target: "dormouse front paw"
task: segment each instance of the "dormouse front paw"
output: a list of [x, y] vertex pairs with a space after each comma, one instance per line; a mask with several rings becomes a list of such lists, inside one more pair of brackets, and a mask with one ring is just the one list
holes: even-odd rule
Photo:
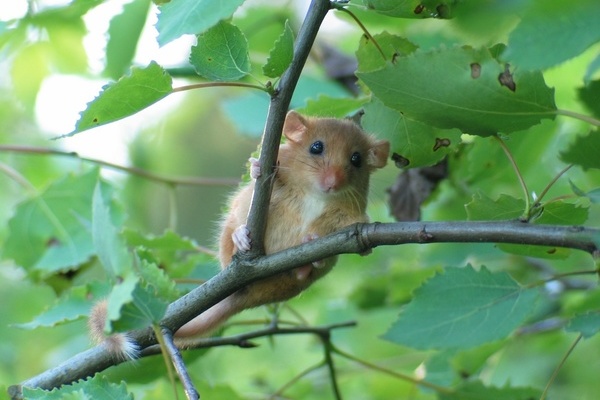
[[250, 232], [245, 224], [237, 227], [232, 234], [232, 240], [238, 251], [243, 252], [250, 250], [251, 246]]
[[250, 175], [252, 179], [256, 179], [261, 176], [260, 162], [257, 158], [251, 157], [250, 159], [249, 157], [250, 167]]

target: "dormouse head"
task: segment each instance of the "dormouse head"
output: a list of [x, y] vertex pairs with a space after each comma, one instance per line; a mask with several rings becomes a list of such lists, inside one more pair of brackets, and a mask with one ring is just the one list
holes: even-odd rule
[[366, 133], [352, 121], [329, 118], [310, 118], [302, 116], [293, 110], [286, 115], [283, 133], [288, 141], [280, 149], [280, 166], [289, 183], [307, 185], [307, 189], [319, 194], [332, 195], [350, 192], [365, 198], [368, 190], [370, 172], [386, 165], [390, 147], [389, 142], [376, 139]]

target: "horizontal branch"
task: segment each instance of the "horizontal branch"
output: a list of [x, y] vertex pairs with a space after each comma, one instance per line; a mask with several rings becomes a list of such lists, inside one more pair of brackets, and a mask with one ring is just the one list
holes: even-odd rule
[[42, 147], [14, 145], [0, 145], [0, 152], [10, 152], [28, 155], [49, 155], [74, 158], [79, 160], [137, 176], [153, 181], [169, 185], [210, 186], [231, 186], [239, 184], [239, 179], [231, 178], [213, 178], [191, 177], [182, 177], [168, 176], [154, 173], [138, 167], [129, 166], [125, 166], [98, 159], [84, 157], [75, 152], [72, 152]]
[[[276, 253], [251, 259], [235, 259], [230, 266], [205, 283], [169, 305], [161, 325], [174, 331], [202, 312], [234, 292], [255, 281], [325, 258], [344, 253], [363, 253], [377, 246], [416, 243], [424, 244], [437, 243], [504, 243], [551, 246], [582, 250], [595, 256], [599, 255], [600, 229], [570, 226], [537, 225], [513, 221], [495, 221], [491, 222], [414, 222], [355, 224], [325, 237]], [[49, 389], [87, 377], [112, 365], [119, 364], [100, 345], [77, 355], [54, 368], [23, 382], [21, 386]], [[130, 332], [142, 349], [156, 344], [152, 328]], [[12, 390], [19, 390], [16, 385]]]

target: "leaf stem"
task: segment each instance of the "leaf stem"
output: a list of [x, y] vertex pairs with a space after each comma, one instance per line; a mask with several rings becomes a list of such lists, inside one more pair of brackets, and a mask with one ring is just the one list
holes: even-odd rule
[[570, 164], [558, 173], [548, 184], [540, 194], [538, 198], [536, 199], [536, 203], [541, 203], [542, 200], [551, 188], [563, 174], [567, 172], [574, 164]]
[[17, 171], [11, 167], [3, 163], [0, 163], [0, 172], [2, 172], [18, 184], [24, 188], [29, 191], [34, 195], [38, 194], [37, 189], [21, 174]]
[[552, 384], [555, 380], [560, 370], [563, 366], [568, 358], [575, 348], [579, 342], [584, 336], [580, 333], [561, 360], [559, 364], [555, 369], [542, 394], [539, 400], [545, 400], [549, 389]]
[[211, 87], [238, 87], [251, 88], [259, 90], [268, 93], [268, 88], [265, 86], [251, 84], [240, 82], [209, 82], [207, 83], [201, 83], [186, 85], [178, 87], [172, 89], [172, 93], [181, 92], [189, 90]]
[[13, 152], [22, 154], [53, 155], [75, 158], [86, 162], [116, 170], [157, 182], [170, 185], [211, 186], [232, 186], [239, 183], [239, 179], [231, 178], [171, 177], [151, 172], [141, 168], [124, 166], [102, 160], [80, 156], [78, 153], [40, 147], [13, 145], [0, 145], [0, 152]]
[[510, 150], [504, 141], [497, 135], [493, 136], [498, 142], [505, 153], [511, 164], [516, 174], [521, 186], [525, 199], [525, 209], [520, 219], [523, 221], [528, 221], [530, 217], [531, 207], [530, 195], [526, 183], [520, 170]]
[[384, 60], [387, 61], [387, 58], [378, 43], [370, 33], [361, 21], [351, 11], [346, 8], [339, 5], [335, 2], [332, 3], [335, 9], [346, 13], [357, 23], [365, 35], [375, 46], [381, 55]]
[[444, 387], [419, 379], [413, 377], [409, 375], [397, 372], [360, 359], [333, 346], [332, 347], [332, 351], [337, 354], [352, 361], [370, 369], [378, 371], [395, 377], [402, 380], [407, 381], [413, 384], [431, 389], [439, 393], [450, 394], [454, 393], [454, 390]]
[[557, 109], [555, 114], [570, 117], [583, 121], [595, 126], [600, 127], [600, 120], [597, 119], [590, 116], [572, 111], [560, 109]]

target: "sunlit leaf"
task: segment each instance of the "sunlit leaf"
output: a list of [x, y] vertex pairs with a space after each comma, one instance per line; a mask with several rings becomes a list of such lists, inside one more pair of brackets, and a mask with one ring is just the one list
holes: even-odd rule
[[66, 136], [71, 136], [82, 131], [112, 122], [134, 114], [162, 99], [172, 92], [172, 78], [164, 69], [154, 62], [145, 68], [134, 67], [129, 75], [123, 77], [118, 81], [104, 86], [103, 90], [87, 107], [81, 114], [80, 118], [77, 122], [75, 131]]
[[234, 81], [243, 77], [249, 73], [250, 69], [250, 61], [248, 53], [248, 44], [244, 35], [236, 26], [226, 22], [221, 22], [199, 35], [197, 45], [192, 47], [190, 57], [190, 62], [201, 76], [214, 81]]
[[494, 58], [498, 49], [475, 49], [464, 46], [428, 52], [419, 51], [404, 57], [398, 57], [380, 70], [356, 74], [386, 106], [401, 112], [408, 117], [441, 128], [457, 128], [467, 133], [486, 136], [500, 132], [507, 133], [526, 129], [539, 123], [544, 118], [554, 119], [555, 115], [554, 90], [547, 87], [541, 73], [527, 71], [505, 65]]
[[294, 36], [288, 21], [286, 21], [284, 31], [275, 43], [274, 47], [271, 50], [267, 62], [263, 67], [263, 72], [265, 76], [272, 78], [276, 78], [282, 75], [288, 67], [292, 61], [293, 55]]
[[125, 4], [121, 13], [113, 17], [111, 20], [108, 32], [108, 41], [106, 47], [106, 64], [104, 73], [113, 79], [117, 79], [127, 71], [133, 59], [142, 30], [145, 24], [151, 2], [150, 0], [134, 0], [129, 3]]
[[245, 0], [212, 1], [214, 0], [173, 0], [160, 6], [160, 12], [156, 26], [159, 33], [157, 41], [162, 46], [176, 39], [185, 34], [192, 34], [197, 35], [201, 34], [222, 20], [229, 18], [234, 12]]
[[388, 341], [420, 349], [468, 348], [508, 337], [534, 310], [539, 294], [537, 290], [520, 287], [507, 273], [492, 273], [483, 266], [480, 271], [476, 271], [470, 266], [462, 268], [447, 268], [445, 273], [436, 275], [415, 291], [413, 300], [403, 310], [398, 319], [384, 336]]

